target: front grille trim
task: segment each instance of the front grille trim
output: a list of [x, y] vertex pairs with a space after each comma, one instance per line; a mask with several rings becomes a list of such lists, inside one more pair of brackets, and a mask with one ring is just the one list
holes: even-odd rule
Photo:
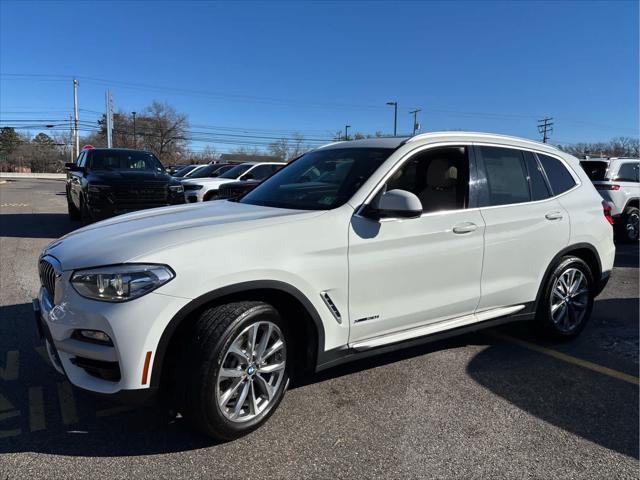
[[39, 273], [41, 285], [43, 286], [52, 300], [55, 300], [55, 287], [57, 278], [62, 274], [61, 269], [57, 260], [49, 256], [44, 256], [39, 261]]

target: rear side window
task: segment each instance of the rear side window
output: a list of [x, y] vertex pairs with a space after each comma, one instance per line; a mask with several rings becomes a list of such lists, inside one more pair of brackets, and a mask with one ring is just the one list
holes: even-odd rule
[[483, 162], [487, 180], [487, 203], [492, 206], [521, 203], [530, 201], [530, 196], [528, 180], [522, 152], [514, 149], [494, 147], [478, 147]]
[[558, 160], [552, 157], [542, 154], [537, 154], [548, 179], [554, 195], [558, 195], [567, 191], [574, 187], [576, 183], [572, 176], [564, 165]]
[[542, 200], [550, 197], [551, 193], [544, 178], [544, 174], [535, 156], [532, 152], [525, 151], [524, 154], [525, 162], [527, 167], [531, 190], [531, 196], [533, 201]]
[[621, 165], [615, 179], [616, 181], [635, 182], [639, 182], [639, 171], [640, 163], [636, 162], [629, 162]]

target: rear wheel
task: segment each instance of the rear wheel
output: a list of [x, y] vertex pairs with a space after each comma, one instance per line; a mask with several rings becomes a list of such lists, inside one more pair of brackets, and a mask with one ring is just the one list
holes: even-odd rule
[[278, 406], [283, 397], [289, 378], [289, 371], [286, 327], [277, 311], [271, 305], [261, 302], [247, 301], [228, 304], [205, 310], [198, 318], [185, 338], [185, 357], [178, 371], [178, 394], [184, 393], [179, 411], [196, 428], [211, 437], [228, 440], [241, 436], [257, 428], [265, 422]]
[[575, 338], [584, 328], [592, 312], [594, 298], [593, 291], [593, 275], [588, 265], [580, 258], [573, 256], [567, 256], [562, 258], [547, 281], [538, 308], [536, 319], [543, 331], [551, 336], [561, 339]]
[[623, 240], [629, 242], [638, 242], [640, 231], [639, 229], [640, 211], [637, 207], [628, 207], [625, 211], [620, 224], [619, 233], [622, 239]]

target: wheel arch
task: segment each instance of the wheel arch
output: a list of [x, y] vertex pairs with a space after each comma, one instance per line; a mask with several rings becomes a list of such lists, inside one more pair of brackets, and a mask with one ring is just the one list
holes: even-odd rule
[[[573, 255], [585, 261], [592, 271], [595, 289], [598, 284], [602, 274], [602, 266], [599, 254], [594, 246], [588, 243], [578, 243], [566, 247], [556, 254], [547, 267], [539, 287], [535, 301], [534, 308], [536, 312], [540, 300], [544, 291], [544, 288], [555, 267], [561, 258], [568, 255]], [[596, 291], [596, 295], [600, 292]]]
[[631, 198], [627, 200], [626, 204], [625, 205], [624, 210], [625, 212], [627, 208], [631, 207], [640, 208], [640, 199], [637, 197], [633, 198]]
[[300, 344], [299, 356], [296, 360], [301, 361], [303, 368], [314, 369], [318, 362], [318, 358], [324, 350], [325, 335], [322, 320], [316, 309], [308, 298], [297, 288], [287, 283], [273, 280], [259, 280], [240, 283], [223, 287], [207, 293], [191, 301], [175, 314], [164, 330], [156, 347], [150, 383], [150, 388], [159, 388], [167, 358], [173, 351], [173, 347], [178, 343], [180, 334], [187, 327], [198, 312], [204, 309], [221, 304], [242, 299], [262, 300], [271, 304], [276, 308], [289, 314], [302, 317], [302, 322], [289, 322], [293, 335], [297, 338], [303, 337], [306, 341]]

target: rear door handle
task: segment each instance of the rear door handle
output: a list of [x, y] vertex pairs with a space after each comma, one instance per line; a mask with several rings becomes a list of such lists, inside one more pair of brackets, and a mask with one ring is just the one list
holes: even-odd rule
[[463, 222], [465, 223], [458, 224], [453, 227], [453, 232], [456, 234], [463, 234], [470, 233], [476, 230], [477, 229], [477, 225], [471, 222]]
[[554, 211], [546, 214], [545, 217], [546, 219], [551, 221], [556, 220], [561, 220], [563, 217], [562, 213], [558, 211]]

